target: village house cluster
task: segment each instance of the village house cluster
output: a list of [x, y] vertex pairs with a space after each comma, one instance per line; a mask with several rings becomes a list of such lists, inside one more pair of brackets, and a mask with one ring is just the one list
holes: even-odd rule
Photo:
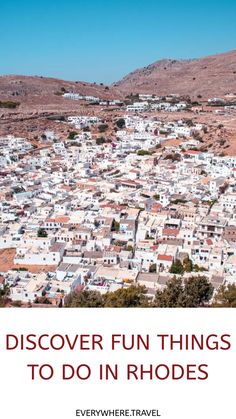
[[[223, 283], [236, 283], [236, 157], [219, 156], [212, 153], [199, 151], [199, 135], [206, 127], [202, 124], [190, 124], [183, 120], [164, 122], [151, 115], [143, 116], [141, 112], [150, 106], [171, 111], [170, 106], [184, 110], [187, 103], [181, 102], [175, 105], [160, 102], [151, 104], [157, 98], [143, 94], [142, 101], [128, 105], [120, 122], [113, 121], [113, 133], [97, 135], [96, 129], [105, 121], [96, 116], [70, 115], [66, 122], [74, 133], [66, 139], [60, 139], [52, 130], [44, 133], [41, 147], [36, 148], [27, 139], [11, 136], [0, 138], [0, 287], [9, 286], [11, 300], [26, 303], [40, 302], [43, 296], [54, 305], [63, 304], [64, 297], [76, 289], [96, 290], [103, 293], [136, 284], [146, 285], [149, 297], [153, 297], [157, 289], [163, 289], [170, 278], [179, 274], [175, 266], [183, 266], [183, 277], [197, 275], [202, 271], [216, 289]], [[72, 94], [64, 94], [71, 99], [85, 99]], [[169, 145], [168, 140], [179, 140], [177, 145]]]

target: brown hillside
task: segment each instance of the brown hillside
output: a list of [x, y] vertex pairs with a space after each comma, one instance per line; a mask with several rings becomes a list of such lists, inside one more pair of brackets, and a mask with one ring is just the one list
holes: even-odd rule
[[200, 95], [205, 98], [224, 95], [230, 92], [236, 93], [236, 50], [226, 53], [190, 60], [180, 60], [166, 59], [158, 61], [146, 67], [137, 70], [129, 74], [120, 81], [115, 84], [119, 90], [124, 92], [141, 93], [153, 93], [163, 95], [172, 93], [184, 95], [189, 95], [194, 98]]
[[[65, 92], [70, 92], [79, 93], [83, 95], [91, 95], [106, 99], [111, 99], [115, 96], [110, 87], [102, 85], [89, 83], [78, 81], [79, 82], [66, 81], [53, 78], [34, 76], [27, 76], [10, 75], [6, 76], [0, 76], [0, 101], [10, 101], [19, 102], [20, 105], [14, 112], [24, 113], [41, 112], [67, 111], [75, 109], [78, 105], [79, 102], [63, 98], [62, 95]], [[0, 114], [10, 112], [6, 108], [0, 108]]]

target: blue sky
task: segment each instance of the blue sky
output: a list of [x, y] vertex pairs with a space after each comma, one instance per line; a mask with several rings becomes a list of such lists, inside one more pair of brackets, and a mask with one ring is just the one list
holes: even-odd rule
[[82, 80], [109, 83], [119, 79], [129, 72], [163, 58], [190, 58], [213, 54], [236, 49], [236, 0], [230, 0], [127, 0], [53, 0], [0, 0], [0, 74], [19, 74], [53, 76], [71, 80]]

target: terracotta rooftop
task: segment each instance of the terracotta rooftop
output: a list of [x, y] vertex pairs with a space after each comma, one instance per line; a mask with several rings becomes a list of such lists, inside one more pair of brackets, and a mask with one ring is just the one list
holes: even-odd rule
[[157, 259], [159, 260], [168, 261], [172, 261], [173, 260], [173, 256], [167, 255], [158, 255]]

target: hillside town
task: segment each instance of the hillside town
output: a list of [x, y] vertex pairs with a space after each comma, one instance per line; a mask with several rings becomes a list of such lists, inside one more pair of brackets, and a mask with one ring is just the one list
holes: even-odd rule
[[[55, 125], [59, 129], [43, 131], [38, 142], [12, 135], [5, 135], [0, 138], [0, 289], [8, 288], [10, 301], [23, 304], [38, 304], [46, 302], [54, 306], [62, 306], [65, 297], [75, 290], [97, 291], [102, 294], [135, 285], [146, 286], [148, 298], [153, 299], [157, 290], [163, 290], [170, 279], [179, 276], [186, 278], [203, 274], [216, 290], [222, 285], [236, 283], [236, 157], [204, 148], [203, 136], [211, 133], [208, 125], [182, 116], [189, 107], [189, 103], [173, 94], [170, 99], [144, 94], [127, 104], [120, 100], [104, 101], [98, 98], [71, 93], [64, 93], [66, 100], [99, 102], [96, 108], [99, 112], [76, 113], [56, 120]], [[221, 108], [212, 107], [212, 112], [235, 113], [235, 108], [216, 98], [208, 101]], [[104, 117], [103, 107], [107, 108], [116, 106], [119, 110], [118, 116]], [[67, 130], [67, 137], [61, 138], [59, 133], [62, 128]], [[216, 138], [222, 147], [225, 143], [224, 138]], [[175, 114], [162, 119], [163, 112]]]

